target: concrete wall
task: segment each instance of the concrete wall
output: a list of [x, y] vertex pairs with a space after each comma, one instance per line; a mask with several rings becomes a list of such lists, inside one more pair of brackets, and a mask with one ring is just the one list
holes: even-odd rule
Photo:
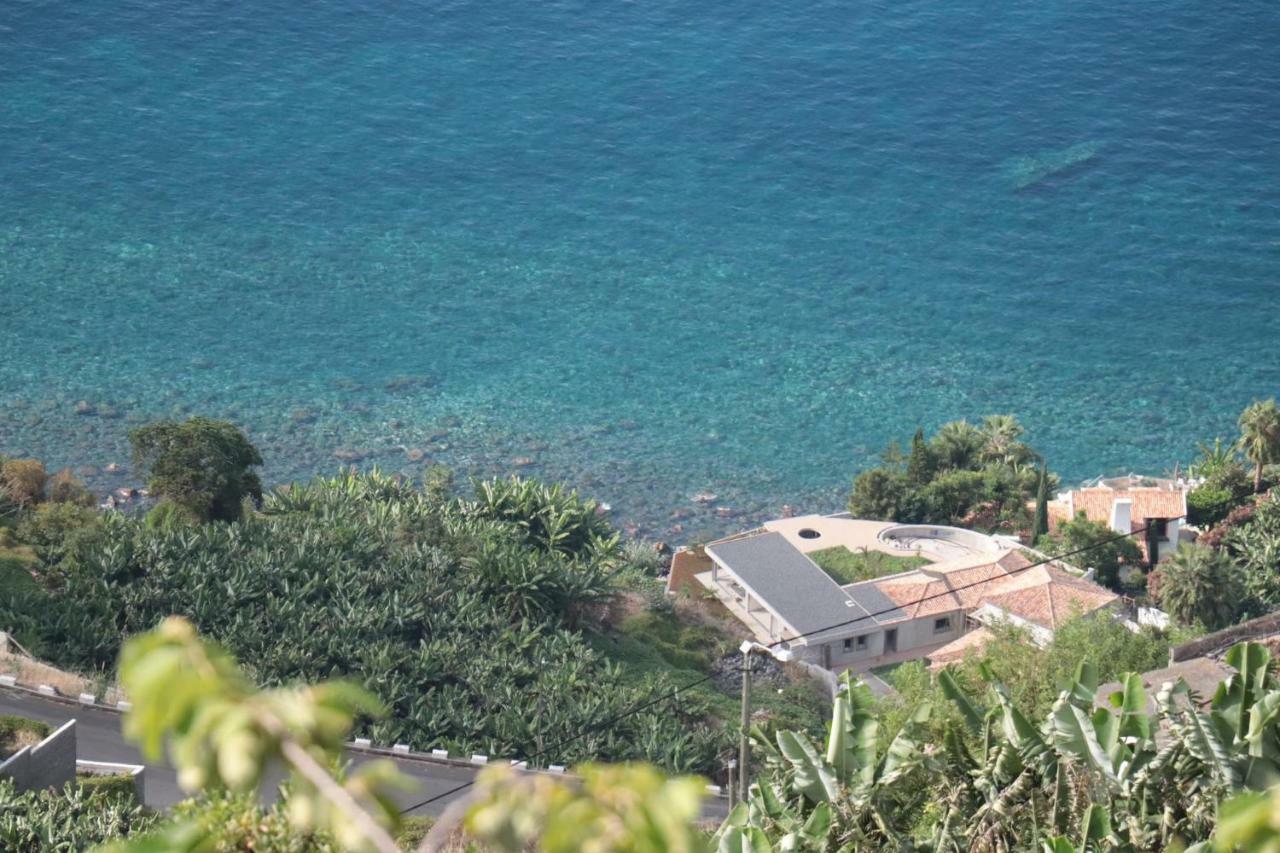
[[[965, 633], [965, 615], [963, 611], [953, 611], [905, 621], [891, 625], [860, 630], [847, 636], [852, 642], [849, 651], [844, 650], [844, 636], [825, 642], [829, 649], [830, 666], [863, 668], [877, 665], [882, 659], [896, 661], [925, 657], [929, 651], [941, 644], [953, 641]], [[897, 629], [896, 651], [885, 653], [885, 631]], [[949, 630], [935, 633], [934, 628], [935, 619], [950, 617], [951, 625]], [[866, 647], [859, 650], [856, 639], [859, 635], [866, 637]], [[917, 648], [921, 652], [914, 656], [909, 653]], [[817, 662], [821, 662], [821, 652], [817, 651]]]
[[18, 791], [39, 790], [52, 787], [58, 789], [75, 779], [76, 767], [76, 741], [75, 720], [70, 720], [38, 744], [20, 750], [0, 765], [0, 777], [12, 778]]

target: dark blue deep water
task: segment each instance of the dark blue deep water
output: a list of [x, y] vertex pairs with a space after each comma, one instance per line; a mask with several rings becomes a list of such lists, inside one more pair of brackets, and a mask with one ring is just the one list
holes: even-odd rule
[[[195, 412], [236, 418], [263, 448], [270, 480], [334, 471], [342, 459], [413, 472], [432, 459], [476, 475], [515, 470], [573, 481], [655, 536], [736, 525], [789, 504], [828, 510], [887, 440], [957, 417], [1016, 412], [1055, 468], [1071, 479], [1118, 469], [1158, 472], [1190, 457], [1197, 440], [1233, 430], [1236, 413], [1254, 397], [1280, 393], [1280, 7], [1270, 2], [1047, 0], [646, 2], [232, 2], [6, 0], [0, 6], [0, 450], [83, 467], [98, 486], [116, 482], [91, 470], [126, 460], [126, 430], [154, 416]], [[726, 520], [688, 500], [704, 489], [738, 515]], [[1059, 172], [1047, 167], [1072, 146], [1093, 155]]]

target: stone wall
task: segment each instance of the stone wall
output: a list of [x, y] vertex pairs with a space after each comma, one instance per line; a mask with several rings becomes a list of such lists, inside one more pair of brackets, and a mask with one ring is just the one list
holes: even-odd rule
[[1238, 643], [1250, 640], [1260, 640], [1280, 633], [1280, 611], [1236, 625], [1174, 647], [1170, 648], [1170, 664], [1197, 657], [1216, 654], [1225, 650]]

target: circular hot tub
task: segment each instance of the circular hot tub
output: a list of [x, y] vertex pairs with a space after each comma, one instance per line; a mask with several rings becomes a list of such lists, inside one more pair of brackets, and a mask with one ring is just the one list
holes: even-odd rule
[[877, 538], [896, 550], [920, 552], [943, 559], [970, 555], [999, 555], [1007, 549], [997, 540], [984, 534], [960, 528], [938, 525], [908, 524], [894, 526], [881, 531]]

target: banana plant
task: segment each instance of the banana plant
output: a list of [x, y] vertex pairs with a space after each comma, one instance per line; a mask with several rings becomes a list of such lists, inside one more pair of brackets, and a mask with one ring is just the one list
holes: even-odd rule
[[1265, 789], [1280, 782], [1280, 689], [1272, 669], [1270, 651], [1258, 643], [1246, 642], [1229, 649], [1224, 661], [1236, 671], [1218, 687], [1207, 711], [1200, 711], [1188, 686], [1182, 681], [1166, 685], [1160, 694], [1160, 701], [1172, 728], [1191, 754], [1214, 781], [1229, 791]]
[[752, 786], [751, 801], [732, 813], [715, 838], [720, 851], [773, 849], [812, 851], [905, 843], [905, 834], [896, 826], [890, 798], [898, 794], [906, 776], [926, 763], [923, 729], [931, 711], [927, 703], [916, 710], [883, 752], [878, 748], [878, 727], [868, 690], [848, 673], [842, 674], [824, 752], [802, 733], [781, 730], [772, 744], [757, 727], [751, 734], [777, 773], [777, 785], [765, 779]]

